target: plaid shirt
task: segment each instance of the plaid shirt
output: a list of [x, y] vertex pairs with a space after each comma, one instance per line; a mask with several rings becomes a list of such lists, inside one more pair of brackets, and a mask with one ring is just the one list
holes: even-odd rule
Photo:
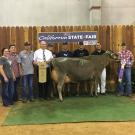
[[18, 55], [14, 53], [10, 53], [9, 57], [9, 61], [10, 59], [12, 63], [11, 64], [13, 71], [15, 75], [15, 77], [19, 77], [20, 75], [19, 69], [19, 65], [17, 61], [18, 61]]
[[125, 63], [125, 67], [131, 67], [132, 66], [134, 61], [134, 57], [131, 51], [127, 50], [122, 51], [124, 50], [120, 51], [118, 54], [121, 61], [121, 65], [124, 61]]

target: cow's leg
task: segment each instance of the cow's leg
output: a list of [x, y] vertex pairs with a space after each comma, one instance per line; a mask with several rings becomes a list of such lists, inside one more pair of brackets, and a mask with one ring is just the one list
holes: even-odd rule
[[70, 84], [68, 83], [64, 83], [66, 84], [63, 84], [62, 92], [64, 96], [69, 95], [70, 88]]
[[62, 89], [63, 87], [64, 81], [62, 81], [58, 83], [57, 86], [59, 97], [60, 101], [63, 101], [62, 93]]
[[84, 81], [84, 85], [85, 93], [89, 92], [88, 91], [88, 86], [87, 88], [88, 81], [86, 81], [85, 83]]
[[90, 89], [90, 96], [94, 97], [93, 96], [94, 86], [94, 81], [92, 79], [89, 83]]
[[98, 89], [98, 84], [100, 84], [100, 77], [96, 77], [98, 78], [95, 78], [95, 96], [98, 96], [98, 92], [97, 87]]
[[95, 89], [96, 87], [95, 92], [95, 96], [98, 96], [98, 92], [97, 89], [98, 85], [96, 81], [95, 83]]
[[57, 87], [56, 89], [57, 84], [52, 80], [52, 87], [51, 96], [53, 99], [54, 95], [56, 95], [57, 91]]

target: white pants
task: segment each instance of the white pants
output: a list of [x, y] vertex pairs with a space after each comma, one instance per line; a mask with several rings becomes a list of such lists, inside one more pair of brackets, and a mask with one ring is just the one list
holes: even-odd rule
[[106, 68], [104, 68], [101, 74], [101, 86], [98, 84], [97, 92], [99, 93], [102, 92], [100, 93], [105, 93], [106, 91]]

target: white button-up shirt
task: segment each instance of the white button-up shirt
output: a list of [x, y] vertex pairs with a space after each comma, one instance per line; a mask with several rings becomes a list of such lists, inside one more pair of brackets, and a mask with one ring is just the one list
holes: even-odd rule
[[[45, 59], [46, 62], [51, 60], [53, 57], [53, 56], [52, 52], [46, 49], [45, 50], [41, 49], [42, 48], [39, 49], [34, 52], [34, 56], [33, 61], [36, 62], [44, 62], [43, 52], [44, 50]], [[47, 67], [49, 66], [48, 64]]]

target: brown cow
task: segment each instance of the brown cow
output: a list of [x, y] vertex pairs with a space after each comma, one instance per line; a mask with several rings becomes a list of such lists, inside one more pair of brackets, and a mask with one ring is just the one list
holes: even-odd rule
[[[114, 54], [110, 52], [106, 52], [104, 55], [100, 56], [93, 56], [95, 55], [85, 57], [83, 58], [66, 58], [62, 57], [60, 58], [56, 58], [51, 61], [53, 69], [51, 75], [52, 75], [52, 79], [57, 83], [57, 87], [60, 101], [63, 101], [62, 92], [62, 90], [64, 83], [75, 82], [88, 81], [93, 80], [94, 82], [95, 88], [97, 88], [97, 84], [100, 82], [100, 76], [105, 66], [109, 63], [111, 59], [109, 58], [117, 59], [117, 56]], [[97, 95], [97, 91], [95, 91], [95, 95]]]

